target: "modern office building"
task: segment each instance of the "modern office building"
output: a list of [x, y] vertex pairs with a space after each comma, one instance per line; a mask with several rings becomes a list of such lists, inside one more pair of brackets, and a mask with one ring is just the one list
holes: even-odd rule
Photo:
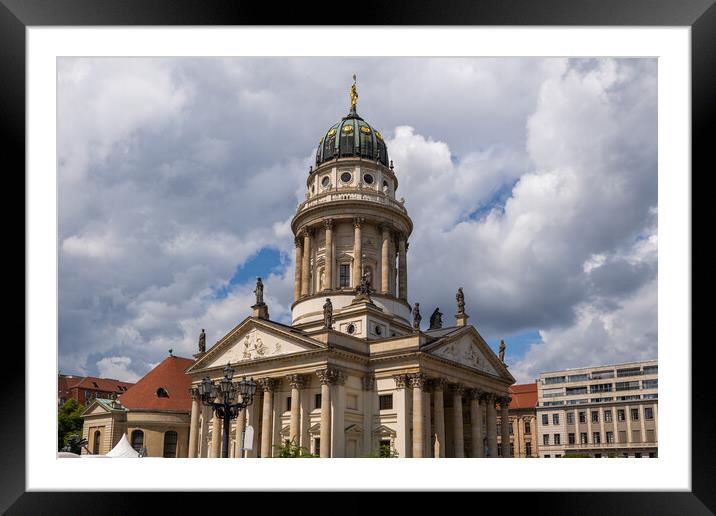
[[537, 382], [538, 394], [537, 409], [537, 437], [539, 441], [539, 457], [556, 458], [575, 455], [597, 457], [656, 457], [658, 453], [657, 441], [658, 437], [658, 372], [657, 359], [642, 362], [590, 367], [542, 373]]

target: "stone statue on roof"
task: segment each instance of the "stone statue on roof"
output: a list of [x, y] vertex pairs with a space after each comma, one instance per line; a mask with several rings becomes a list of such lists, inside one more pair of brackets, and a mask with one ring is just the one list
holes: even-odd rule
[[504, 342], [504, 340], [501, 340], [499, 347], [499, 358], [502, 363], [504, 363], [504, 358], [506, 346]]
[[206, 350], [206, 336], [205, 331], [206, 330], [202, 329], [200, 334], [198, 343], [199, 351], [200, 353], [204, 353]]
[[418, 332], [420, 328], [420, 324], [422, 319], [419, 308], [419, 303], [416, 302], [413, 309], [412, 313], [413, 317], [413, 328]]
[[256, 288], [254, 292], [256, 296], [256, 305], [262, 305], [264, 304], [263, 295], [263, 285], [262, 281], [260, 277], [257, 278]]
[[332, 328], [332, 303], [330, 298], [326, 298], [326, 301], [323, 306], [324, 328]]
[[439, 308], [436, 308], [430, 318], [430, 325], [429, 329], [431, 330], [434, 329], [438, 329], [442, 328], [442, 314], [439, 310]]
[[460, 287], [457, 292], [456, 294], [457, 310], [458, 314], [463, 314], [465, 311], [465, 300], [462, 287]]

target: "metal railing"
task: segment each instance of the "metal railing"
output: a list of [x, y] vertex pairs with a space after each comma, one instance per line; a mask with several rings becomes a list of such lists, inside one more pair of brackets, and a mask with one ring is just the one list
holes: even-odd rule
[[365, 188], [342, 188], [314, 195], [297, 206], [299, 211], [328, 202], [344, 200], [360, 200], [372, 202], [380, 204], [396, 209], [401, 212], [408, 214], [403, 201], [398, 201], [379, 191]]

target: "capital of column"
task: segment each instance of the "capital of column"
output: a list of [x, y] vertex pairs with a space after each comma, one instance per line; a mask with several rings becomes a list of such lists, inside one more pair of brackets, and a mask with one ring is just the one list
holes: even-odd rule
[[188, 391], [193, 401], [201, 399], [200, 398], [198, 387], [190, 386], [192, 387], [189, 387]]
[[406, 374], [396, 374], [398, 375], [393, 375], [393, 378], [395, 382], [397, 388], [404, 388], [408, 386], [409, 380], [409, 376]]
[[378, 228], [381, 233], [385, 231], [386, 231], [390, 234], [392, 232], [393, 228], [394, 227], [390, 224], [385, 222], [383, 222], [378, 225]]
[[375, 377], [372, 375], [367, 375], [362, 378], [362, 380], [363, 390], [367, 391], [371, 391], [375, 390]]
[[493, 407], [497, 396], [493, 393], [487, 392], [483, 392], [480, 396], [480, 401], [488, 406], [492, 405]]
[[286, 378], [291, 388], [302, 389], [307, 383], [307, 379], [304, 375], [295, 374], [291, 375], [288, 375]]
[[277, 387], [279, 383], [278, 379], [272, 378], [261, 378], [257, 380], [258, 386], [265, 392], [273, 392]]
[[476, 400], [481, 401], [484, 393], [483, 391], [477, 388], [470, 388], [472, 389], [467, 389], [466, 394], [467, 397], [472, 400]]
[[454, 394], [462, 396], [464, 395], [466, 390], [464, 386], [462, 384], [458, 383], [452, 383], [454, 384], [450, 384], [450, 391]]
[[431, 378], [429, 381], [429, 385], [431, 390], [434, 391], [444, 391], [449, 382], [443, 378]]
[[332, 229], [334, 224], [334, 220], [331, 218], [327, 219], [326, 219], [323, 221], [325, 229]]
[[496, 402], [499, 403], [502, 408], [507, 408], [512, 400], [512, 398], [508, 396], [500, 396], [496, 398]]
[[308, 227], [304, 227], [300, 232], [300, 233], [304, 238], [307, 237], [311, 237], [313, 236], [315, 232], [314, 228]]
[[303, 240], [303, 236], [299, 234], [299, 235], [294, 238], [294, 241], [295, 247], [299, 248], [303, 248], [304, 242]]
[[427, 376], [423, 373], [413, 373], [407, 375], [410, 387], [424, 389], [427, 383]]
[[354, 227], [359, 228], [365, 222], [365, 218], [363, 217], [354, 217], [353, 220]]
[[341, 370], [330, 368], [316, 370], [316, 374], [321, 384], [330, 384], [341, 385], [345, 383], [345, 373]]

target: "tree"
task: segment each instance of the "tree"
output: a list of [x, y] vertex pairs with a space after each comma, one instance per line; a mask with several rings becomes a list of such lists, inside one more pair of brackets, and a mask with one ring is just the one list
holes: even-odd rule
[[294, 440], [287, 440], [281, 444], [273, 445], [273, 448], [277, 450], [277, 457], [282, 458], [314, 458], [318, 456], [311, 454], [307, 448], [299, 446]]
[[376, 450], [367, 456], [367, 458], [398, 458], [399, 455], [396, 449], [388, 445], [382, 445]]
[[82, 434], [83, 420], [80, 415], [85, 408], [74, 399], [68, 399], [60, 408], [58, 412], [58, 451], [62, 449], [71, 435], [76, 434]]

